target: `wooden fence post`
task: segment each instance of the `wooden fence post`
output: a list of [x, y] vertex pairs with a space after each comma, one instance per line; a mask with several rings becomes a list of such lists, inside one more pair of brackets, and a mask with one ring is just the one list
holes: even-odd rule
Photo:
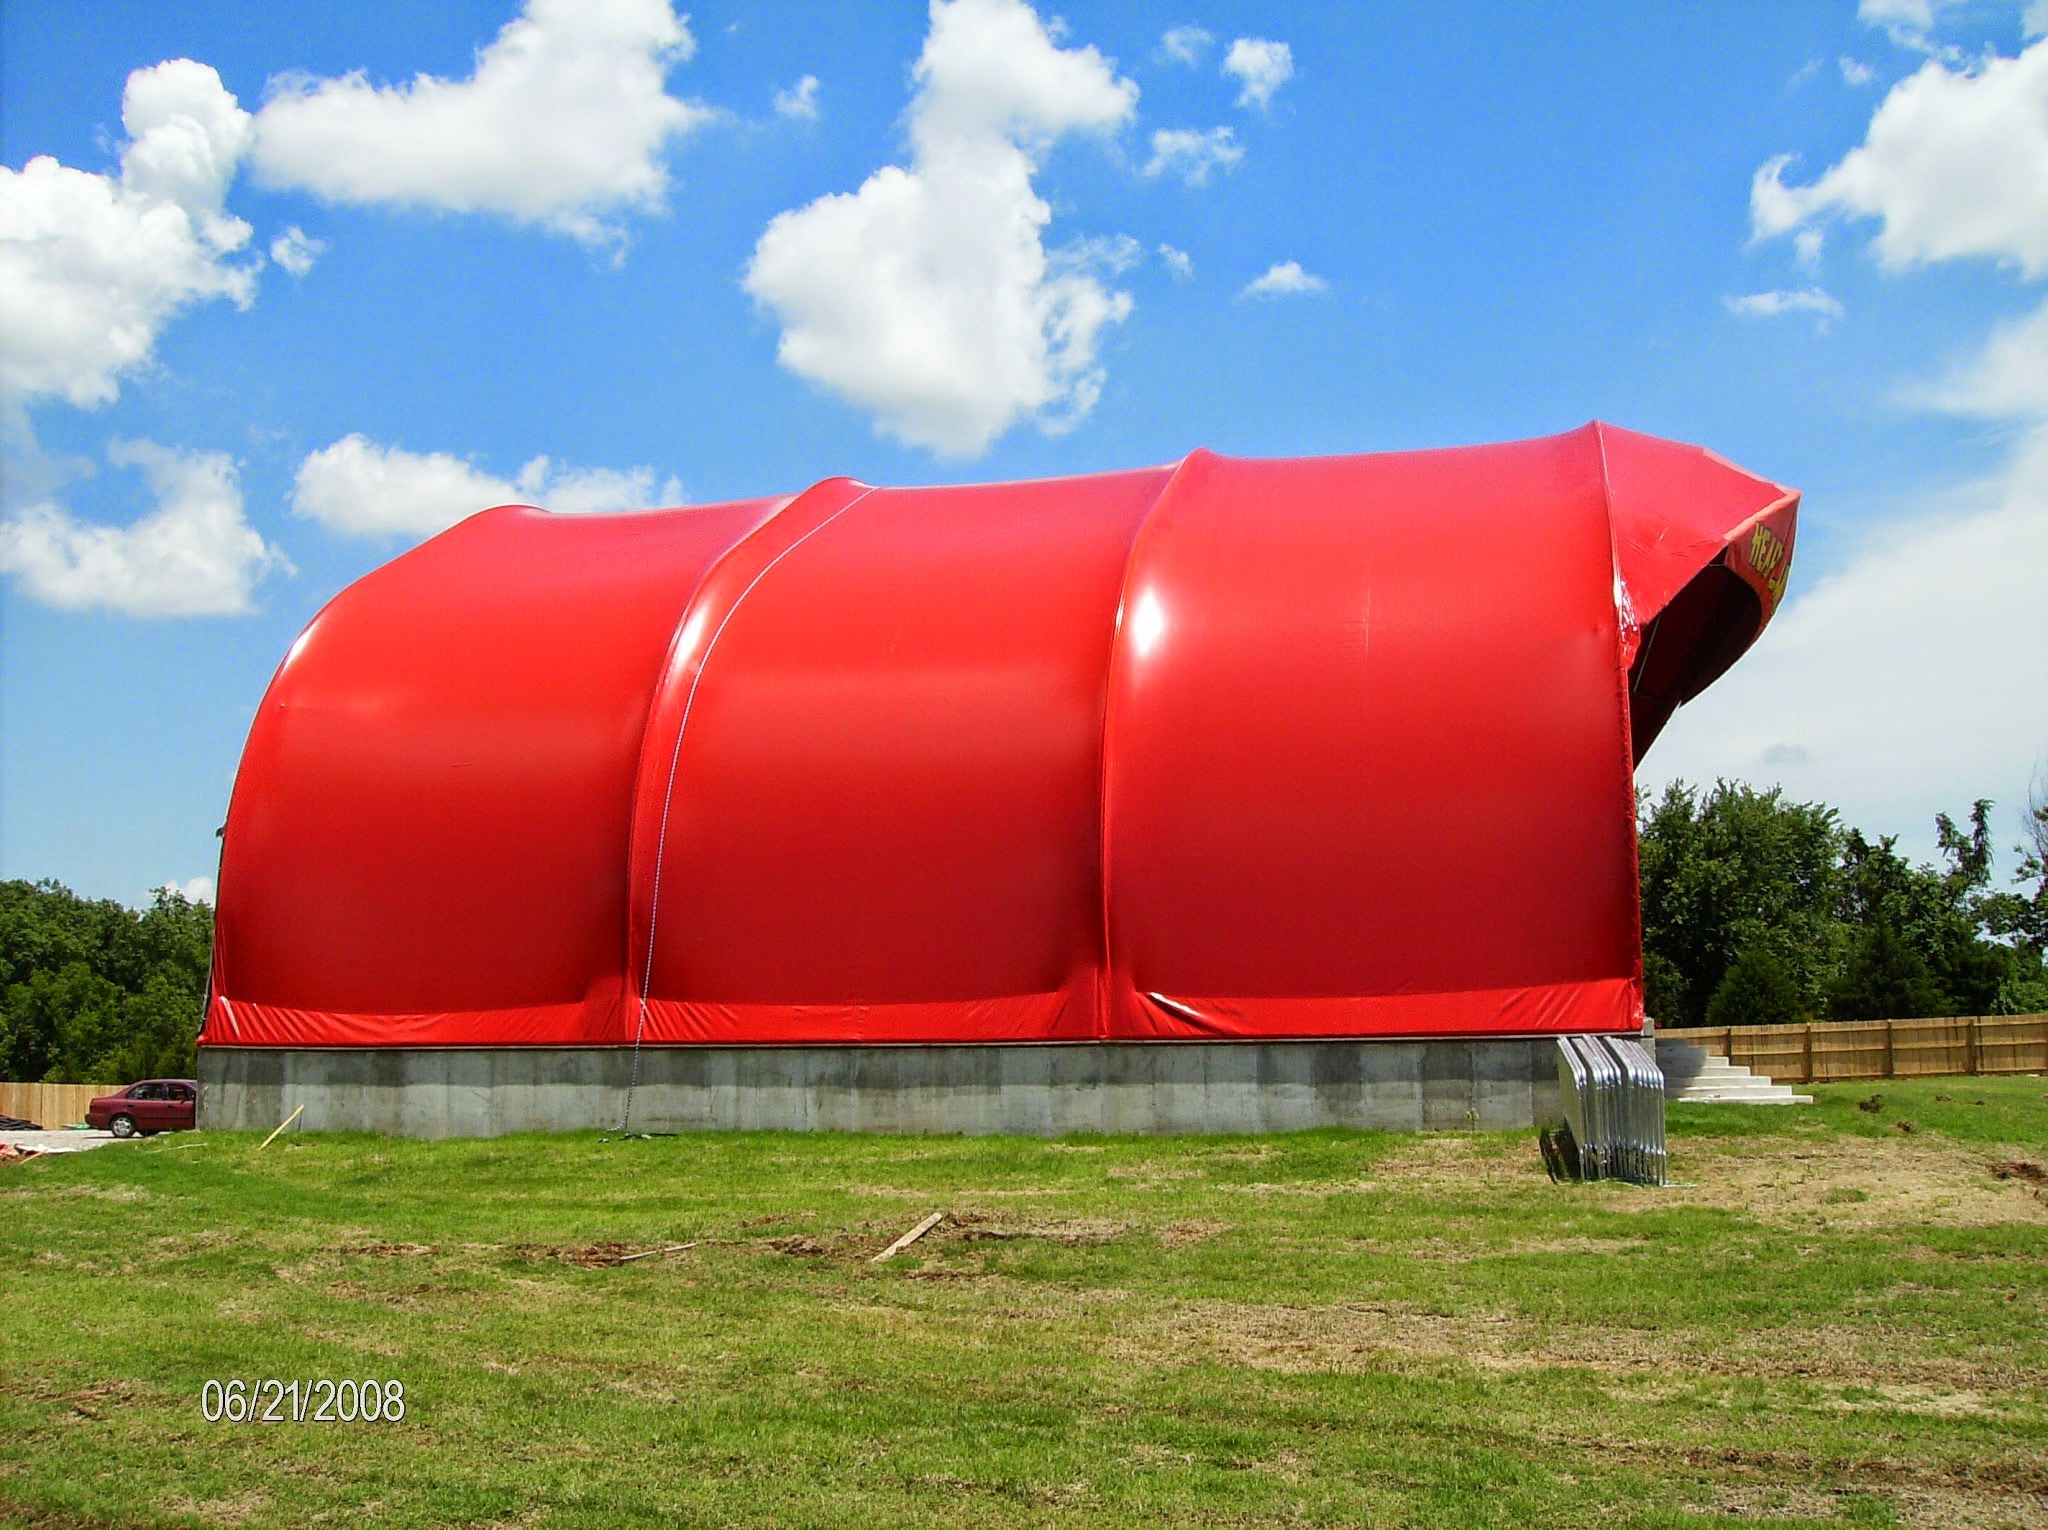
[[1813, 1023], [1809, 1021], [1805, 1024], [1803, 1037], [1804, 1067], [1803, 1081], [1812, 1082], [1814, 1078], [1813, 1035]]
[[1978, 1041], [1979, 1021], [1978, 1017], [1973, 1016], [1966, 1019], [1966, 1048], [1967, 1070], [1973, 1077], [1979, 1073], [1979, 1045]]
[[1895, 1077], [1895, 1021], [1888, 1019], [1884, 1023], [1885, 1046], [1884, 1051], [1884, 1078], [1890, 1079]]

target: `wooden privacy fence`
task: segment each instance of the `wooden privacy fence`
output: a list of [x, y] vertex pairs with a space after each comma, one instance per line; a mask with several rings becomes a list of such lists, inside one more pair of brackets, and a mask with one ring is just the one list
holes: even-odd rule
[[1805, 1082], [1945, 1075], [2048, 1072], [2048, 1014], [1705, 1028], [1673, 1028], [1667, 1033], [1778, 1081]]
[[44, 1128], [57, 1129], [83, 1122], [89, 1102], [96, 1096], [111, 1093], [123, 1086], [116, 1084], [68, 1084], [0, 1082], [0, 1116], [25, 1118]]

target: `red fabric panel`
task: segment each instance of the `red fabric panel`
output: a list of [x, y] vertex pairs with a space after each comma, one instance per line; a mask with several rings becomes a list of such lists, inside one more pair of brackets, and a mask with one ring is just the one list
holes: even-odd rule
[[[1631, 982], [1618, 980], [1537, 988], [1337, 999], [1177, 999], [1162, 995], [1136, 995], [1137, 1023], [1122, 1040], [1241, 1040], [1358, 1037], [1395, 1038], [1618, 1031], [1640, 1026], [1640, 1005]], [[723, 1004], [658, 1000], [650, 1002], [643, 1042], [648, 1045], [933, 1044], [970, 1040], [981, 1043], [1094, 1040], [1094, 976], [1092, 971], [1058, 992], [975, 1000], [872, 1005]], [[209, 1042], [222, 1045], [389, 1047], [619, 1045], [618, 1036], [599, 1037], [579, 1006], [389, 1015], [310, 1011], [216, 999], [208, 1025]]]
[[706, 657], [721, 639], [738, 607], [782, 560], [869, 492], [865, 485], [844, 477], [825, 480], [781, 506], [780, 510], [730, 546], [701, 573], [675, 621], [675, 630], [649, 710], [633, 788], [628, 873], [630, 919], [624, 981], [636, 1009], [627, 1034], [638, 1034], [637, 1009], [651, 975], [650, 942], [661, 897], [700, 879], [699, 871], [684, 861], [671, 862], [665, 851], [684, 736], [701, 730], [696, 709]]
[[471, 1046], [581, 1046], [604, 1040], [617, 1045], [615, 1015], [598, 1029], [584, 1006], [570, 1004], [423, 1013], [357, 1013], [289, 1008], [215, 997], [207, 1022], [207, 1039], [211, 1044], [249, 1046], [380, 1048]]
[[[1599, 443], [1608, 491], [1617, 569], [1635, 627], [1648, 624], [1699, 570], [1721, 557], [1735, 539], [1751, 534], [1756, 517], [1768, 515], [1773, 534], [1782, 540], [1784, 556], [1776, 570], [1775, 588], [1764, 590], [1766, 575], [1752, 581], [1766, 594], [1765, 620], [1774, 612], [1789, 562], [1797, 502], [1797, 493], [1748, 473], [1701, 448], [1652, 437], [1603, 423], [1588, 427]], [[1746, 556], [1729, 560], [1737, 572], [1754, 571]]]
[[1632, 791], [1606, 515], [1595, 441], [1579, 434], [1460, 452], [1250, 463], [1210, 457], [1191, 461], [1135, 549], [1111, 687], [1107, 817], [1113, 1035], [1148, 1033], [1136, 994], [1230, 994], [1279, 1000], [1435, 993], [1633, 979], [1637, 971]]
[[1127, 1012], [1126, 1034], [1132, 1038], [1253, 1040], [1357, 1037], [1415, 1038], [1640, 1030], [1643, 1016], [1639, 982], [1627, 976], [1530, 987], [1328, 998], [1189, 998], [1140, 992]]
[[625, 960], [627, 835], [633, 779], [656, 677], [696, 571], [771, 514], [780, 501], [762, 500], [662, 515], [561, 516], [510, 507], [474, 517], [351, 585], [311, 622], [272, 681], [252, 727], [228, 815], [219, 894], [215, 990], [241, 1002], [336, 1015], [504, 1012], [567, 1005], [615, 1033]]
[[1100, 960], [1097, 843], [1103, 678], [1129, 540], [1169, 474], [1155, 470], [1048, 483], [868, 492], [763, 568], [712, 630], [666, 805], [665, 875], [656, 916], [651, 997], [715, 1002], [742, 1014], [789, 1007], [776, 1039], [798, 1039], [799, 1018], [867, 1007], [952, 1003], [963, 1035], [983, 1001], [1051, 992]]
[[1089, 1039], [1093, 1028], [1094, 976], [1092, 971], [1059, 991], [978, 998], [877, 1003], [723, 1003], [653, 999], [648, 1004], [645, 1041], [649, 1044], [800, 1044], [817, 1045], [983, 1043], [1017, 1043]]
[[1796, 528], [1797, 495], [1786, 495], [1735, 529], [1724, 557], [1726, 564], [1758, 594], [1766, 623], [1779, 605], [1788, 580]]

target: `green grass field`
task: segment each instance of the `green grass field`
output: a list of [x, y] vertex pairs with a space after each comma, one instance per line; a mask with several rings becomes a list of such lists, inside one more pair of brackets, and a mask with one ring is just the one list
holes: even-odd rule
[[[185, 1135], [0, 1170], [0, 1522], [26, 1525], [1213, 1524], [1531, 1525], [2048, 1524], [2048, 1187], [1999, 1164], [2048, 1162], [2048, 1079], [2025, 1077], [1817, 1087], [1815, 1108], [1673, 1107], [1673, 1188], [1551, 1185], [1529, 1134], [1016, 1140], [717, 1134], [604, 1144], [592, 1135], [430, 1144], [358, 1137]], [[407, 1412], [397, 1423], [207, 1423], [205, 1381], [276, 1377], [402, 1380]], [[935, 1209], [949, 1220], [889, 1264], [870, 1256]], [[696, 1248], [619, 1264], [618, 1255], [694, 1240]]]

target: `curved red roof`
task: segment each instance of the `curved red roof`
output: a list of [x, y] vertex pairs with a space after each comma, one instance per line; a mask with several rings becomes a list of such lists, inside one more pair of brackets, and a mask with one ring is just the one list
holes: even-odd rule
[[628, 515], [568, 516], [509, 506], [473, 517], [343, 590], [294, 644], [266, 694], [247, 744], [226, 827], [208, 1044], [318, 1046], [1001, 1041], [1112, 1038], [1428, 1035], [1632, 1029], [1642, 1017], [1631, 771], [1663, 720], [1753, 642], [1783, 589], [1797, 496], [1699, 450], [1596, 424], [1556, 437], [1477, 448], [1266, 462], [1196, 452], [1175, 466], [1045, 482], [905, 490], [828, 479], [797, 496]]

